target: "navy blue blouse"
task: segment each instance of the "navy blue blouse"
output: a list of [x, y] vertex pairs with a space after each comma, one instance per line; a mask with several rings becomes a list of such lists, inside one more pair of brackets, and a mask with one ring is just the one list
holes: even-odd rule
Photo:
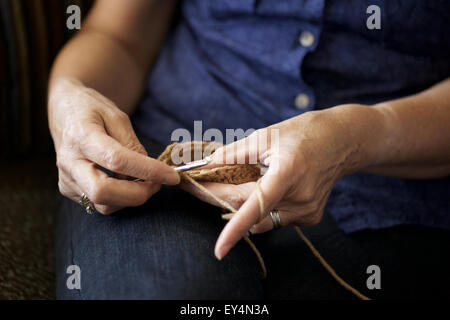
[[[181, 127], [192, 131], [195, 120], [203, 120], [203, 129], [216, 128], [224, 131], [228, 128], [259, 129], [306, 112], [346, 103], [372, 104], [416, 93], [450, 76], [450, 1], [374, 0], [189, 0], [183, 1], [177, 22], [149, 78], [146, 94], [133, 120], [138, 131], [161, 143], [170, 143], [172, 131]], [[450, 178], [415, 181], [359, 173], [344, 178], [337, 183], [328, 202], [327, 209], [344, 231], [349, 232], [369, 228], [375, 229], [401, 224], [417, 224], [450, 228]], [[381, 11], [380, 29], [368, 29], [367, 24], [369, 5], [378, 5]]]

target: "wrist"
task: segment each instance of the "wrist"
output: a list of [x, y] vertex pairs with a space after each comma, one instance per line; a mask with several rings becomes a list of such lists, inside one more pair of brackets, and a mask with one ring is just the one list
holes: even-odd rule
[[385, 109], [374, 106], [353, 104], [349, 105], [344, 105], [332, 108], [335, 113], [341, 129], [344, 133], [338, 138], [343, 140], [346, 152], [343, 171], [343, 175], [351, 174], [377, 165], [383, 162], [384, 155], [389, 148], [389, 127], [388, 114]]
[[65, 125], [65, 115], [69, 114], [68, 110], [63, 110], [74, 89], [74, 87], [79, 87], [83, 84], [76, 79], [65, 77], [59, 77], [52, 80], [48, 92], [48, 116], [49, 128], [50, 132], [55, 144], [55, 146], [59, 144], [60, 137], [62, 129]]

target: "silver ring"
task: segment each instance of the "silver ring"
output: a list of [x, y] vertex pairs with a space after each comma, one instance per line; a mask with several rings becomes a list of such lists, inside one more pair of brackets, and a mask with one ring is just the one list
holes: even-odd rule
[[79, 202], [80, 205], [84, 207], [87, 213], [91, 215], [95, 212], [95, 207], [91, 200], [83, 193]]
[[271, 217], [274, 229], [278, 229], [281, 228], [281, 223], [280, 214], [278, 209], [275, 209], [270, 212], [270, 217]]

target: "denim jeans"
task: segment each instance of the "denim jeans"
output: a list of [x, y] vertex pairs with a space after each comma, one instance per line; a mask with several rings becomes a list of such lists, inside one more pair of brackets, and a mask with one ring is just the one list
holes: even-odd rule
[[[350, 299], [354, 296], [343, 288], [326, 272], [292, 228], [286, 228], [251, 237], [255, 244], [260, 249], [268, 269], [268, 278], [263, 280], [261, 269], [254, 253], [243, 240], [220, 262], [213, 255], [215, 242], [224, 224], [220, 216], [220, 209], [203, 203], [176, 187], [165, 187], [143, 206], [124, 210], [110, 216], [89, 215], [76, 203], [61, 197], [56, 228], [56, 250], [57, 298], [63, 299]], [[319, 226], [304, 229], [305, 233], [339, 275], [367, 296], [374, 298], [416, 298], [449, 297], [450, 277], [448, 271], [450, 267], [447, 257], [450, 250], [450, 231], [414, 226], [403, 226], [375, 231], [369, 230], [347, 235], [339, 229], [329, 215], [325, 214]], [[365, 284], [369, 275], [366, 271], [369, 265], [378, 265], [381, 271], [381, 289], [369, 290]], [[66, 283], [69, 276], [66, 268], [75, 264], [81, 269], [81, 290], [69, 289]], [[164, 148], [141, 138], [150, 155], [156, 157]]]

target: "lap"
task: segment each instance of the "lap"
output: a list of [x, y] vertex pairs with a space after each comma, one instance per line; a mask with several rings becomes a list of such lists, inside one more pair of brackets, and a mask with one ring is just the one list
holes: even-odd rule
[[[59, 298], [71, 299], [257, 299], [265, 297], [271, 299], [338, 299], [355, 298], [329, 275], [293, 230], [288, 228], [253, 237], [255, 243], [262, 253], [268, 269], [268, 279], [263, 281], [260, 267], [253, 253], [245, 242], [241, 242], [223, 261], [217, 261], [213, 254], [214, 244], [223, 226], [219, 213], [216, 208], [203, 204], [181, 191], [165, 189], [142, 207], [125, 210], [113, 216], [87, 215], [78, 205], [64, 199], [59, 213], [57, 232], [57, 290]], [[405, 226], [375, 231], [365, 231], [347, 235], [337, 228], [331, 217], [326, 215], [319, 226], [303, 230], [331, 266], [346, 280], [365, 295], [374, 298], [415, 298], [446, 297], [450, 279], [447, 273], [450, 265], [445, 256], [450, 249], [450, 232], [422, 227]], [[70, 265], [78, 265], [82, 270], [81, 291], [66, 289], [66, 268]], [[369, 265], [378, 265], [381, 270], [381, 290], [368, 290], [366, 284], [369, 275], [365, 271]]]
[[[246, 243], [241, 242], [225, 260], [219, 262], [214, 255], [214, 244], [223, 226], [218, 209], [202, 203], [180, 190], [166, 188], [158, 193], [145, 206], [124, 210], [112, 216], [88, 215], [78, 205], [64, 199], [59, 213], [57, 231], [57, 258], [58, 298], [105, 299], [243, 299], [263, 298], [261, 271], [257, 259]], [[81, 270], [81, 290], [68, 290], [66, 286], [66, 268], [70, 265], [78, 265]]]

